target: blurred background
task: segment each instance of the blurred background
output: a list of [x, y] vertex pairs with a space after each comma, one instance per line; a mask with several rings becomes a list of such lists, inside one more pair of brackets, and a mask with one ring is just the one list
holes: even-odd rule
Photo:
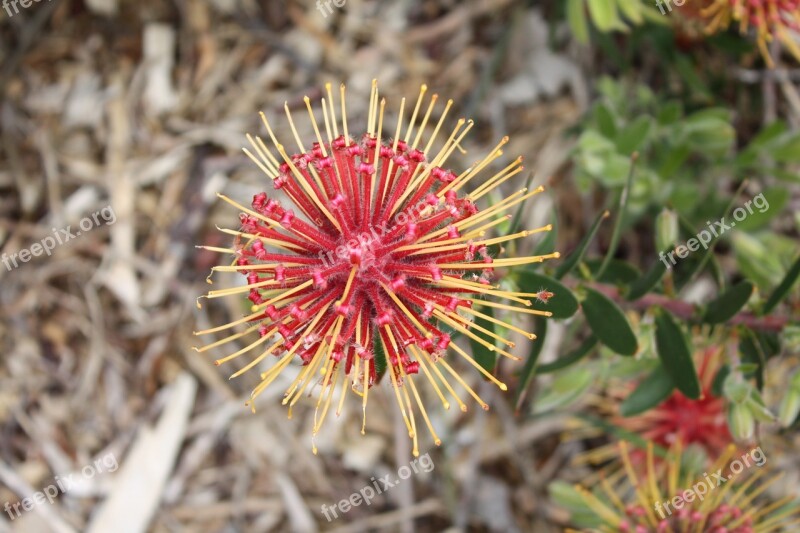
[[[454, 103], [446, 131], [462, 116], [477, 122], [451, 167], [463, 170], [506, 135], [511, 137], [497, 170], [522, 154], [527, 170], [503, 186], [506, 192], [542, 183], [548, 192], [524, 206], [520, 228], [557, 223], [552, 248], [572, 253], [605, 208], [614, 212], [615, 196], [626, 183], [634, 150], [640, 154], [621, 240], [616, 243], [611, 224], [603, 226], [587, 249], [600, 258], [611, 246], [641, 274], [657, 262], [656, 215], [669, 206], [699, 231], [722, 215], [729, 202], [765, 193], [771, 207], [719, 246], [718, 272], [748, 278], [766, 295], [782, 280], [798, 250], [800, 138], [794, 132], [800, 120], [799, 72], [789, 44], [776, 39], [759, 49], [758, 34], [712, 27], [694, 9], [638, 1], [376, 0], [301, 1], [265, 0], [14, 0], [0, 9], [0, 330], [0, 507], [0, 532], [233, 531], [563, 531], [571, 517], [547, 492], [554, 479], [579, 483], [590, 469], [574, 457], [613, 438], [579, 429], [572, 414], [596, 411], [609, 371], [569, 376], [565, 387], [581, 394], [546, 396], [548, 409], [535, 408], [551, 377], [520, 377], [521, 362], [498, 367], [510, 390], [503, 394], [467, 371], [491, 411], [430, 408], [444, 445], [422, 439], [419, 470], [365, 504], [331, 517], [323, 511], [411, 463], [410, 445], [387, 388], [371, 396], [368, 435], [360, 436], [360, 406], [350, 405], [339, 419], [328, 420], [317, 438], [318, 455], [311, 454], [309, 406], [287, 419], [279, 386], [260, 396], [256, 415], [244, 406], [258, 372], [228, 380], [231, 368], [213, 366], [222, 351], [196, 352], [193, 332], [237, 319], [244, 303], [229, 298], [195, 306], [211, 267], [229, 260], [194, 245], [228, 247], [232, 239], [214, 227], [237, 228], [238, 211], [216, 198], [219, 191], [246, 204], [257, 191], [272, 194], [272, 183], [242, 152], [246, 133], [265, 135], [257, 112], [267, 112], [280, 138], [292, 135], [282, 115], [284, 103], [294, 110], [301, 138], [313, 140], [302, 97], [321, 98], [326, 82], [347, 84], [351, 131], [364, 132], [371, 80], [377, 77], [393, 124], [401, 97], [415, 98], [422, 84]], [[533, 356], [546, 365], [569, 351], [586, 326], [555, 321]], [[796, 429], [774, 448], [786, 453], [787, 486], [797, 485]], [[779, 331], [799, 320], [797, 293], [778, 311]], [[776, 373], [786, 375], [797, 366], [788, 340]], [[690, 286], [687, 301], [709, 294], [709, 279]], [[536, 237], [509, 255], [528, 253], [543, 239]], [[523, 340], [516, 348], [525, 357], [532, 344]]]

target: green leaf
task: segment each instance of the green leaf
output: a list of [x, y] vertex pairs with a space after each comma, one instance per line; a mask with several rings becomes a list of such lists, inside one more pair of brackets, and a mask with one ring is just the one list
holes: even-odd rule
[[567, 367], [583, 359], [596, 345], [598, 341], [597, 337], [591, 334], [580, 346], [568, 354], [550, 363], [539, 366], [537, 373], [542, 374], [550, 373]]
[[725, 382], [731, 371], [730, 366], [726, 364], [723, 364], [718, 371], [714, 378], [711, 388], [711, 392], [712, 396], [717, 397], [721, 397], [723, 394], [723, 387]]
[[623, 285], [630, 284], [641, 276], [641, 272], [637, 267], [626, 261], [617, 259], [613, 259], [609, 262], [605, 271], [598, 277], [598, 272], [604, 259], [595, 258], [585, 260], [585, 263], [592, 275], [593, 279], [599, 282], [617, 285]]
[[537, 397], [534, 403], [534, 413], [537, 414], [553, 410], [557, 408], [562, 409], [574, 404], [591, 386], [595, 379], [595, 375], [589, 368], [583, 367], [575, 367], [557, 376], [549, 388], [544, 391], [541, 395]]
[[667, 272], [667, 258], [665, 261], [659, 260], [653, 263], [647, 273], [631, 284], [626, 296], [627, 301], [634, 301], [642, 297], [651, 291], [661, 280]]
[[638, 343], [635, 335], [627, 319], [621, 309], [611, 299], [594, 289], [585, 287], [586, 297], [582, 303], [583, 310], [587, 321], [595, 336], [610, 349], [619, 354], [630, 356], [634, 355], [638, 349]]
[[698, 399], [701, 394], [700, 384], [691, 354], [690, 347], [681, 329], [668, 311], [662, 309], [657, 311], [655, 319], [656, 333], [656, 347], [663, 366], [675, 385], [687, 398]]
[[617, 131], [616, 119], [606, 103], [597, 103], [594, 108], [594, 119], [597, 125], [599, 133], [602, 134], [603, 138], [607, 143], [600, 143], [599, 141], [595, 141], [598, 148], [602, 147], [603, 148], [614, 146], [607, 140], [613, 138], [617, 135]]
[[[490, 373], [494, 372], [497, 360], [497, 352], [491, 350], [483, 344], [470, 337], [473, 357], [479, 365]], [[474, 324], [494, 333], [494, 323], [482, 317], [475, 317]], [[494, 317], [492, 307], [485, 307], [482, 311], [482, 313], [489, 316]], [[494, 339], [478, 332], [475, 333], [491, 343]]]
[[631, 155], [635, 151], [639, 149], [647, 139], [652, 123], [652, 118], [646, 115], [641, 115], [618, 134], [615, 140], [616, 145], [619, 152], [627, 156]]
[[616, 30], [623, 30], [627, 28], [620, 20], [618, 16], [616, 3], [606, 0], [588, 0], [589, 12], [594, 23], [600, 31], [605, 32]]
[[754, 288], [753, 284], [748, 281], [742, 281], [725, 292], [709, 303], [704, 314], [703, 321], [709, 324], [718, 324], [725, 323], [736, 315], [744, 306], [752, 296]]
[[777, 305], [781, 301], [785, 298], [794, 285], [800, 277], [800, 255], [796, 260], [789, 270], [786, 275], [778, 286], [769, 297], [762, 310], [762, 314], [766, 315], [772, 311]]
[[612, 232], [611, 241], [602, 264], [601, 265], [598, 274], [602, 276], [617, 250], [623, 225], [627, 214], [628, 202], [632, 185], [636, 161], [639, 155], [632, 155], [630, 159], [630, 166], [626, 184], [619, 194], [617, 200], [613, 209], [617, 216]]
[[558, 281], [548, 276], [528, 270], [524, 270], [520, 272], [519, 285], [523, 292], [534, 293], [544, 290], [554, 294], [546, 303], [536, 308], [552, 312], [552, 318], [559, 319], [564, 319], [572, 317], [578, 310], [579, 304], [577, 299], [568, 288]]
[[566, 8], [567, 20], [574, 36], [581, 43], [586, 45], [589, 41], [589, 28], [585, 10], [584, 9], [584, 0], [568, 0]]
[[556, 271], [555, 278], [559, 280], [574, 269], [582, 259], [589, 245], [596, 235], [603, 220], [609, 216], [609, 211], [604, 211], [595, 220], [589, 232], [582, 240], [574, 252], [567, 257], [565, 259]]
[[543, 316], [536, 316], [534, 320], [534, 332], [537, 336], [536, 340], [532, 343], [531, 351], [520, 373], [520, 379], [515, 401], [517, 411], [519, 411], [535, 372], [540, 354], [543, 347], [546, 335], [548, 322]]
[[759, 199], [760, 208], [752, 204], [753, 200], [746, 204], [748, 213], [747, 217], [740, 221], [735, 222], [737, 230], [746, 231], [752, 231], [767, 225], [769, 222], [783, 211], [790, 198], [789, 190], [785, 187], [775, 187], [764, 190], [753, 199]]
[[657, 406], [671, 395], [675, 387], [674, 382], [660, 364], [651, 374], [640, 383], [637, 387], [621, 404], [621, 412], [622, 416], [627, 417], [637, 415]]
[[373, 346], [375, 354], [374, 353], [376, 376], [376, 380], [378, 380], [383, 376], [387, 369], [387, 361], [385, 349], [382, 339], [377, 331], [375, 333]]
[[644, 19], [643, 16], [642, 11], [644, 7], [642, 3], [636, 0], [633, 1], [629, 0], [618, 0], [618, 6], [624, 15], [632, 22], [637, 25], [642, 23]]

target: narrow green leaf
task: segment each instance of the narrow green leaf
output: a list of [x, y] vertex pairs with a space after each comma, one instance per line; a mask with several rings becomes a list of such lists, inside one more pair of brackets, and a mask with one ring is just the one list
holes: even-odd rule
[[387, 361], [385, 349], [382, 339], [377, 331], [376, 332], [374, 338], [374, 351], [375, 367], [377, 379], [381, 379], [387, 368]]
[[585, 287], [586, 297], [582, 303], [582, 307], [587, 321], [594, 334], [599, 340], [613, 351], [622, 355], [632, 356], [638, 351], [638, 343], [636, 337], [629, 323], [622, 310], [611, 300], [605, 295], [594, 289]]
[[656, 348], [664, 369], [671, 378], [677, 389], [681, 391], [689, 399], [699, 399], [701, 392], [699, 381], [692, 357], [690, 347], [681, 329], [668, 311], [661, 309], [656, 312], [655, 320], [656, 334]]
[[630, 167], [628, 173], [626, 184], [620, 192], [613, 210], [617, 216], [612, 232], [611, 241], [602, 264], [599, 269], [598, 276], [602, 276], [615, 254], [620, 240], [621, 232], [627, 213], [628, 200], [632, 186], [636, 162], [639, 154], [633, 153], [630, 158]]
[[[494, 372], [497, 360], [497, 352], [491, 350], [483, 344], [470, 337], [470, 341], [472, 349], [472, 355], [476, 362], [490, 373]], [[495, 323], [481, 317], [475, 317], [475, 324], [492, 332], [494, 332]], [[492, 307], [484, 307], [481, 313], [494, 317]], [[491, 343], [494, 339], [478, 332], [476, 333]]]
[[591, 386], [595, 379], [595, 375], [589, 368], [583, 367], [575, 367], [559, 375], [554, 380], [550, 387], [540, 393], [534, 401], [533, 412], [537, 414], [557, 409], [563, 409], [575, 403]]
[[622, 155], [630, 156], [634, 151], [639, 150], [642, 145], [647, 141], [652, 123], [652, 118], [646, 115], [642, 115], [629, 124], [616, 136], [615, 141], [618, 150]]
[[583, 359], [597, 344], [598, 340], [596, 336], [590, 335], [580, 346], [568, 354], [550, 363], [539, 366], [536, 374], [544, 374], [553, 372], [569, 366]]
[[600, 31], [605, 32], [627, 28], [622, 23], [618, 16], [616, 3], [606, 0], [588, 0], [589, 12], [594, 23]]
[[594, 114], [594, 119], [597, 124], [599, 133], [604, 137], [603, 141], [613, 150], [613, 145], [611, 145], [609, 139], [613, 139], [618, 133], [615, 116], [606, 104], [601, 102], [595, 105], [593, 112]]
[[762, 314], [766, 315], [772, 311], [780, 301], [784, 299], [789, 292], [800, 277], [800, 255], [793, 264], [782, 281], [769, 297], [762, 310]]
[[579, 43], [586, 44], [589, 42], [589, 28], [584, 5], [584, 0], [568, 0], [566, 8], [567, 19], [574, 36]]
[[[630, 301], [635, 301], [647, 294], [662, 280], [667, 271], [667, 265], [669, 260], [665, 258], [663, 261], [660, 259], [654, 263], [644, 275], [630, 285], [630, 287], [626, 295], [626, 299]], [[660, 257], [665, 256], [662, 253]]]
[[548, 322], [544, 317], [536, 316], [534, 320], [534, 332], [537, 336], [536, 340], [532, 343], [531, 351], [520, 373], [519, 386], [516, 395], [515, 403], [517, 412], [519, 412], [520, 408], [536, 370], [539, 356], [543, 347], [546, 335]]
[[626, 285], [631, 283], [638, 279], [642, 274], [638, 268], [632, 264], [623, 260], [616, 259], [612, 259], [603, 273], [598, 276], [598, 273], [603, 260], [599, 258], [588, 259], [584, 262], [589, 269], [593, 278], [598, 282], [619, 285]]
[[590, 230], [580, 243], [574, 252], [567, 257], [565, 259], [556, 271], [555, 278], [559, 280], [574, 269], [582, 259], [589, 245], [596, 235], [603, 220], [609, 216], [609, 211], [604, 211], [595, 220]]
[[645, 8], [641, 2], [625, 0], [618, 0], [618, 6], [623, 14], [632, 22], [637, 25], [642, 23], [644, 18], [642, 12]]
[[723, 394], [723, 386], [727, 377], [730, 375], [731, 370], [729, 365], [723, 364], [718, 371], [713, 380], [711, 388], [711, 394], [715, 397], [721, 397]]
[[650, 375], [640, 382], [636, 389], [623, 401], [620, 408], [622, 416], [627, 417], [637, 415], [655, 407], [668, 398], [671, 394], [675, 387], [673, 382], [669, 375], [660, 364]]
[[552, 318], [559, 319], [564, 319], [572, 317], [578, 310], [579, 304], [577, 299], [568, 288], [558, 281], [548, 276], [528, 270], [524, 270], [520, 272], [519, 285], [522, 290], [521, 292], [534, 293], [541, 291], [546, 291], [554, 294], [544, 303], [535, 306], [539, 309], [552, 312]]
[[741, 310], [751, 297], [754, 288], [753, 284], [748, 281], [742, 281], [720, 295], [708, 304], [703, 319], [704, 322], [710, 324], [718, 324], [725, 323], [733, 317]]

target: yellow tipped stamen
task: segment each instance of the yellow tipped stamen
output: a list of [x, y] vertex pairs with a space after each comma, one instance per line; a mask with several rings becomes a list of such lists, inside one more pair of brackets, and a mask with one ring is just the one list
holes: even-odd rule
[[426, 338], [430, 338], [432, 335], [416, 318], [413, 313], [411, 313], [405, 305], [394, 292], [394, 291], [382, 282], [379, 282], [384, 290], [400, 309]]
[[[291, 170], [298, 182], [312, 201], [336, 228], [337, 230], [342, 231], [342, 229], [338, 222], [323, 203], [305, 178], [300, 172], [286, 152], [283, 146], [279, 144], [276, 148]], [[308, 167], [308, 168], [313, 170], [312, 167]]]
[[329, 107], [334, 130], [334, 136], [337, 137], [339, 136], [338, 127], [338, 121], [336, 116], [335, 109], [333, 101], [332, 84], [329, 82], [325, 84], [328, 99]]
[[421, 86], [419, 95], [409, 123], [409, 125], [404, 138], [404, 142], [408, 143], [415, 124], [418, 113], [425, 94], [427, 91], [427, 84], [420, 85]]
[[[324, 157], [328, 156], [327, 150], [324, 143], [320, 133], [319, 129], [311, 104], [309, 96], [305, 96], [304, 99], [309, 115], [312, 126], [314, 131], [321, 151]], [[323, 110], [325, 107], [325, 100], [323, 97], [322, 102]]]
[[313, 285], [314, 281], [313, 280], [309, 280], [293, 288], [286, 291], [275, 297], [262, 303], [262, 304], [254, 305], [250, 308], [254, 311], [262, 310], [271, 305], [284, 300], [297, 293]]
[[237, 250], [226, 248], [217, 247], [201, 245], [199, 245], [194, 248], [215, 252], [226, 254], [238, 254]]
[[[321, 390], [316, 404], [312, 434], [318, 433], [322, 420], [318, 420], [319, 409], [325, 397], [325, 411], [327, 411], [327, 407], [330, 402], [329, 398], [331, 394], [326, 394], [329, 385], [332, 381], [332, 376], [334, 373], [334, 366], [336, 362], [332, 358], [328, 358], [325, 362], [323, 369], [324, 376]], [[335, 343], [331, 343], [332, 346]]]
[[[269, 341], [274, 334], [278, 331], [278, 328], [273, 328], [265, 335], [260, 337], [255, 341], [243, 348], [225, 357], [215, 361], [215, 365], [219, 366], [236, 358], [243, 354], [248, 352], [259, 345]], [[278, 341], [275, 345], [279, 345], [282, 341]]]
[[593, 494], [582, 487], [576, 485], [575, 489], [582, 496], [583, 500], [595, 514], [602, 518], [606, 522], [610, 524], [615, 528], [618, 528], [620, 523], [620, 519], [618, 515], [602, 501]]
[[451, 343], [450, 346], [452, 348], [488, 379], [500, 388], [501, 390], [506, 391], [507, 387], [504, 383], [500, 381], [478, 363], [455, 343]]
[[216, 229], [220, 232], [238, 237], [246, 238], [249, 240], [248, 244], [255, 240], [258, 240], [265, 244], [275, 247], [294, 252], [304, 250], [304, 248], [296, 244], [272, 238], [269, 238], [253, 234], [246, 233], [236, 230], [234, 230], [217, 226]]
[[517, 327], [512, 324], [508, 323], [489, 315], [487, 315], [471, 308], [459, 306], [458, 309], [473, 315], [484, 319], [503, 327], [521, 334], [532, 340], [537, 338], [535, 334], [531, 333]]
[[[502, 343], [511, 348], [513, 348], [517, 345], [513, 342], [500, 336], [492, 331], [483, 327], [471, 320], [460, 315], [456, 312], [447, 311], [444, 307], [439, 304], [435, 304], [435, 308], [444, 313], [451, 319], [456, 320], [468, 328], [477, 330]], [[517, 360], [521, 360], [521, 359], [512, 355], [512, 359]]]
[[416, 359], [423, 371], [423, 372], [433, 387], [436, 393], [439, 397], [442, 402], [443, 406], [446, 410], [449, 410], [450, 404], [445, 398], [438, 385], [438, 384], [428, 370], [425, 364], [424, 360], [417, 356]]
[[300, 153], [305, 153], [306, 151], [301, 139], [294, 124], [292, 116], [288, 106], [288, 102], [285, 102], [284, 107], [285, 113], [287, 117], [292, 133], [300, 151]]
[[473, 202], [478, 201], [481, 197], [490, 192], [504, 183], [514, 176], [524, 171], [524, 167], [521, 166], [506, 174], [494, 181], [480, 192], [477, 194], [473, 193], [468, 196]]
[[220, 193], [217, 193], [217, 197], [235, 207], [239, 210], [252, 216], [264, 222], [273, 227], [277, 227], [283, 229], [279, 222], [273, 220], [265, 217], [262, 215], [238, 203], [226, 196]]
[[241, 148], [245, 154], [250, 158], [250, 160], [254, 162], [265, 175], [273, 177], [277, 175], [277, 172], [274, 173], [269, 170], [262, 161], [262, 160], [258, 158], [254, 155], [245, 147]]
[[362, 423], [361, 434], [364, 435], [366, 426], [366, 417], [368, 397], [369, 387], [369, 380], [370, 368], [369, 361], [365, 361], [364, 368], [363, 384], [362, 411]]
[[306, 372], [304, 372], [297, 378], [302, 378], [302, 383], [291, 401], [289, 399], [294, 391], [293, 387], [297, 387], [298, 380], [295, 380], [289, 390], [287, 390], [287, 394], [283, 401], [284, 406], [288, 401], [291, 408], [300, 399], [308, 384], [312, 382], [319, 367], [322, 363], [324, 372], [326, 363], [331, 360], [331, 354], [335, 345], [335, 340], [339, 333], [343, 317], [340, 316], [326, 332], [325, 336], [332, 331], [331, 342], [321, 342], [319, 348], [315, 354], [310, 364], [306, 366]]
[[422, 401], [415, 385], [411, 377], [412, 376], [406, 376], [407, 381], [411, 387], [412, 392], [422, 415], [426, 425], [434, 440], [435, 446], [440, 446], [442, 442], [436, 433], [431, 422], [424, 406], [424, 402]]
[[412, 149], [416, 149], [427, 125], [429, 119], [432, 111], [438, 99], [438, 94], [433, 94], [427, 110], [421, 124], [414, 141], [412, 144]]
[[509, 141], [509, 137], [505, 136], [501, 140], [478, 164], [470, 168], [466, 173], [450, 183], [441, 190], [436, 196], [443, 197], [446, 192], [450, 190], [458, 191], [464, 185], [475, 176], [477, 175], [492, 162], [501, 156], [503, 152], [501, 149]]
[[473, 190], [468, 196], [473, 201], [475, 201], [485, 193], [491, 190], [501, 183], [500, 179], [508, 173], [516, 170], [511, 176], [522, 170], [524, 168], [519, 166], [524, 159], [520, 156], [510, 164], [499, 172], [483, 182], [480, 186]]
[[466, 405], [455, 392], [444, 375], [441, 372], [438, 368], [437, 364], [433, 362], [425, 350], [420, 350], [418, 353], [412, 345], [408, 347], [411, 351], [420, 362], [425, 361], [441, 381], [444, 386], [451, 395], [452, 395], [462, 412], [467, 412], [467, 407]]
[[258, 312], [259, 313], [253, 313], [244, 317], [220, 326], [215, 327], [204, 330], [192, 332], [196, 336], [219, 332], [236, 326], [240, 324], [246, 323], [256, 319], [261, 316], [262, 313]]
[[370, 136], [374, 136], [375, 131], [374, 130], [377, 112], [376, 108], [377, 104], [378, 95], [377, 80], [373, 78], [372, 82], [372, 86], [370, 94], [370, 100], [368, 112], [368, 121], [367, 132]]
[[236, 378], [248, 371], [254, 367], [262, 361], [269, 355], [273, 353], [282, 343], [278, 342], [271, 346], [256, 358], [244, 367], [230, 376], [231, 380]]
[[[443, 366], [451, 375], [479, 404], [485, 410], [489, 411], [489, 406], [480, 397], [460, 376], [445, 360], [444, 358], [440, 358], [436, 363]], [[455, 346], [452, 343], [451, 346]]]
[[[412, 430], [412, 454], [415, 458], [419, 456], [418, 433], [416, 426], [415, 418], [407, 386], [402, 387], [404, 397], [406, 401], [406, 404], [410, 418]], [[410, 382], [402, 364], [398, 365], [404, 385]]]
[[[437, 136], [440, 129], [444, 123], [446, 117], [448, 113], [454, 102], [451, 98], [447, 103], [443, 112], [430, 138], [428, 143], [423, 151], [425, 154], [429, 153]], [[463, 123], [463, 119], [458, 122]]]
[[470, 298], [463, 298], [467, 300], [473, 301], [475, 305], [482, 305], [495, 308], [507, 310], [515, 312], [524, 313], [533, 315], [549, 317], [552, 316], [552, 312], [529, 309], [524, 309], [488, 301], [486, 300], [478, 300]]
[[[522, 359], [499, 348], [494, 344], [477, 335], [468, 328], [456, 321], [451, 317], [456, 315], [449, 316], [435, 309], [434, 314], [449, 325], [473, 339], [484, 346], [491, 351], [503, 355], [503, 356], [516, 361], [520, 361]], [[458, 318], [465, 321], [468, 325], [477, 329], [479, 328], [488, 333], [488, 331], [478, 325], [465, 320], [462, 316]], [[498, 337], [496, 335], [492, 334], [493, 337]]]
[[[404, 421], [408, 431], [409, 437], [414, 437], [414, 432], [402, 400], [394, 370], [394, 365], [389, 361], [387, 361], [387, 366], [390, 375], [392, 386], [394, 390], [397, 402], [401, 412]], [[394, 344], [394, 342], [389, 325], [388, 324], [384, 326], [387, 332], [390, 337], [390, 341]], [[384, 353], [390, 353], [384, 342]], [[384, 340], [380, 337], [381, 343]]]
[[[435, 167], [441, 166], [451, 151], [450, 147], [454, 142], [456, 136], [467, 121], [463, 119], [459, 119], [452, 133], [440, 151], [428, 165], [421, 165], [416, 168], [415, 173], [405, 191], [394, 204], [389, 212], [389, 216], [394, 215], [395, 212], [403, 203], [412, 191], [416, 191]], [[461, 135], [455, 142], [456, 146], [462, 140], [464, 135], [472, 128], [473, 122], [470, 120], [468, 126]], [[441, 125], [441, 120], [429, 144], [431, 144]], [[423, 152], [428, 153], [429, 147]]]
[[[393, 153], [396, 153], [401, 131], [405, 107], [406, 99], [402, 97], [397, 122], [397, 126], [392, 147]], [[385, 195], [389, 188], [394, 164], [394, 158], [390, 158], [387, 167], [387, 178], [380, 192], [380, 200], [379, 205], [383, 205], [385, 201]], [[377, 163], [377, 157], [376, 159], [376, 165]]]
[[239, 333], [234, 334], [210, 344], [205, 345], [201, 347], [194, 347], [192, 348], [195, 352], [202, 353], [209, 350], [228, 343], [245, 336], [257, 330], [260, 326], [260, 324], [256, 324]]
[[350, 145], [347, 117], [346, 110], [346, 89], [343, 83], [340, 86], [341, 111], [342, 117], [343, 133], [346, 147]]
[[463, 280], [449, 276], [443, 276], [443, 279], [435, 282], [431, 279], [431, 282], [444, 287], [459, 288], [480, 293], [503, 298], [520, 303], [527, 306], [531, 305], [530, 301], [517, 297], [514, 293], [497, 289], [491, 286], [487, 286]]

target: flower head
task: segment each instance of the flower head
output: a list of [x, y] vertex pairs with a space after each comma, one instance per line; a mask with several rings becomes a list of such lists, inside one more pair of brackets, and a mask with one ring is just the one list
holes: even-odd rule
[[697, 399], [688, 398], [676, 390], [665, 400], [654, 408], [636, 416], [624, 417], [618, 414], [613, 419], [615, 424], [667, 449], [679, 440], [685, 446], [695, 445], [701, 447], [709, 457], [718, 457], [733, 440], [728, 429], [724, 399], [715, 395], [713, 391], [713, 382], [720, 369], [721, 349], [711, 348], [701, 352], [695, 357], [701, 386], [701, 396]]
[[[272, 363], [251, 395], [250, 403], [295, 360], [302, 365], [282, 400], [291, 409], [307, 389], [319, 388], [313, 433], [318, 432], [339, 389], [338, 415], [349, 390], [362, 398], [364, 432], [369, 390], [386, 375], [418, 455], [416, 405], [436, 444], [440, 443], [425, 409], [415, 381], [424, 376], [447, 409], [446, 391], [465, 412], [466, 406], [451, 384], [452, 379], [485, 408], [489, 407], [459, 375], [445, 354], [449, 348], [503, 390], [507, 387], [452, 341], [450, 332], [459, 332], [501, 355], [519, 360], [496, 344], [513, 347], [513, 343], [473, 323], [476, 316], [534, 336], [478, 310], [482, 306], [545, 316], [551, 313], [530, 308], [533, 295], [500, 290], [491, 282], [496, 270], [545, 260], [558, 255], [495, 259], [489, 247], [548, 230], [549, 226], [489, 239], [486, 232], [509, 218], [508, 210], [542, 191], [523, 189], [482, 211], [476, 203], [494, 188], [523, 170], [520, 158], [484, 180], [479, 178], [490, 164], [501, 156], [505, 138], [485, 157], [458, 175], [444, 165], [474, 124], [462, 118], [438, 151], [431, 151], [453, 101], [449, 101], [429, 138], [423, 142], [437, 98], [434, 94], [423, 113], [426, 90], [424, 85], [407, 123], [403, 98], [393, 137], [385, 138], [385, 103], [373, 81], [366, 134], [351, 138], [346, 113], [344, 86], [340, 87], [340, 124], [329, 83], [321, 103], [325, 140], [308, 96], [304, 99], [317, 140], [308, 148], [300, 138], [287, 105], [285, 112], [300, 151], [290, 155], [274, 134], [265, 114], [260, 114], [273, 145], [248, 135], [252, 150], [243, 150], [294, 206], [288, 207], [266, 193], [256, 194], [249, 208], [221, 196], [241, 211], [239, 230], [222, 230], [235, 237], [235, 248], [214, 251], [236, 254], [232, 265], [215, 267], [214, 271], [237, 272], [247, 277], [245, 286], [209, 292], [207, 298], [246, 294], [252, 305], [251, 314], [227, 324], [197, 333], [210, 334], [244, 325], [245, 330], [198, 349], [202, 351], [248, 336], [256, 337], [243, 348], [217, 361], [217, 365], [244, 356], [251, 360], [233, 376], [237, 376], [261, 363]], [[496, 302], [499, 297], [517, 305]]]
[[703, 7], [700, 11], [700, 15], [706, 22], [706, 32], [711, 34], [729, 27], [732, 22], [738, 23], [740, 33], [745, 34], [751, 28], [755, 29], [758, 46], [763, 56], [770, 67], [775, 66], [767, 48], [769, 42], [776, 38], [800, 61], [800, 49], [792, 36], [792, 32], [800, 30], [800, 0], [703, 0]]
[[[759, 447], [739, 455], [732, 444], [709, 469], [682, 460], [682, 449], [679, 445], [670, 449], [663, 461], [656, 463], [654, 459], [654, 446], [649, 442], [646, 448], [647, 466], [644, 474], [632, 465], [628, 443], [623, 441], [618, 444], [622, 463], [617, 472], [603, 479], [593, 491], [577, 486], [575, 496], [569, 503], [575, 521], [584, 522], [593, 531], [627, 533], [691, 533], [695, 532], [722, 533], [790, 532], [797, 528], [799, 507], [791, 495], [774, 501], [764, 493], [781, 475], [769, 472], [765, 453]], [[558, 484], [551, 488], [554, 495], [568, 493], [569, 489]]]

